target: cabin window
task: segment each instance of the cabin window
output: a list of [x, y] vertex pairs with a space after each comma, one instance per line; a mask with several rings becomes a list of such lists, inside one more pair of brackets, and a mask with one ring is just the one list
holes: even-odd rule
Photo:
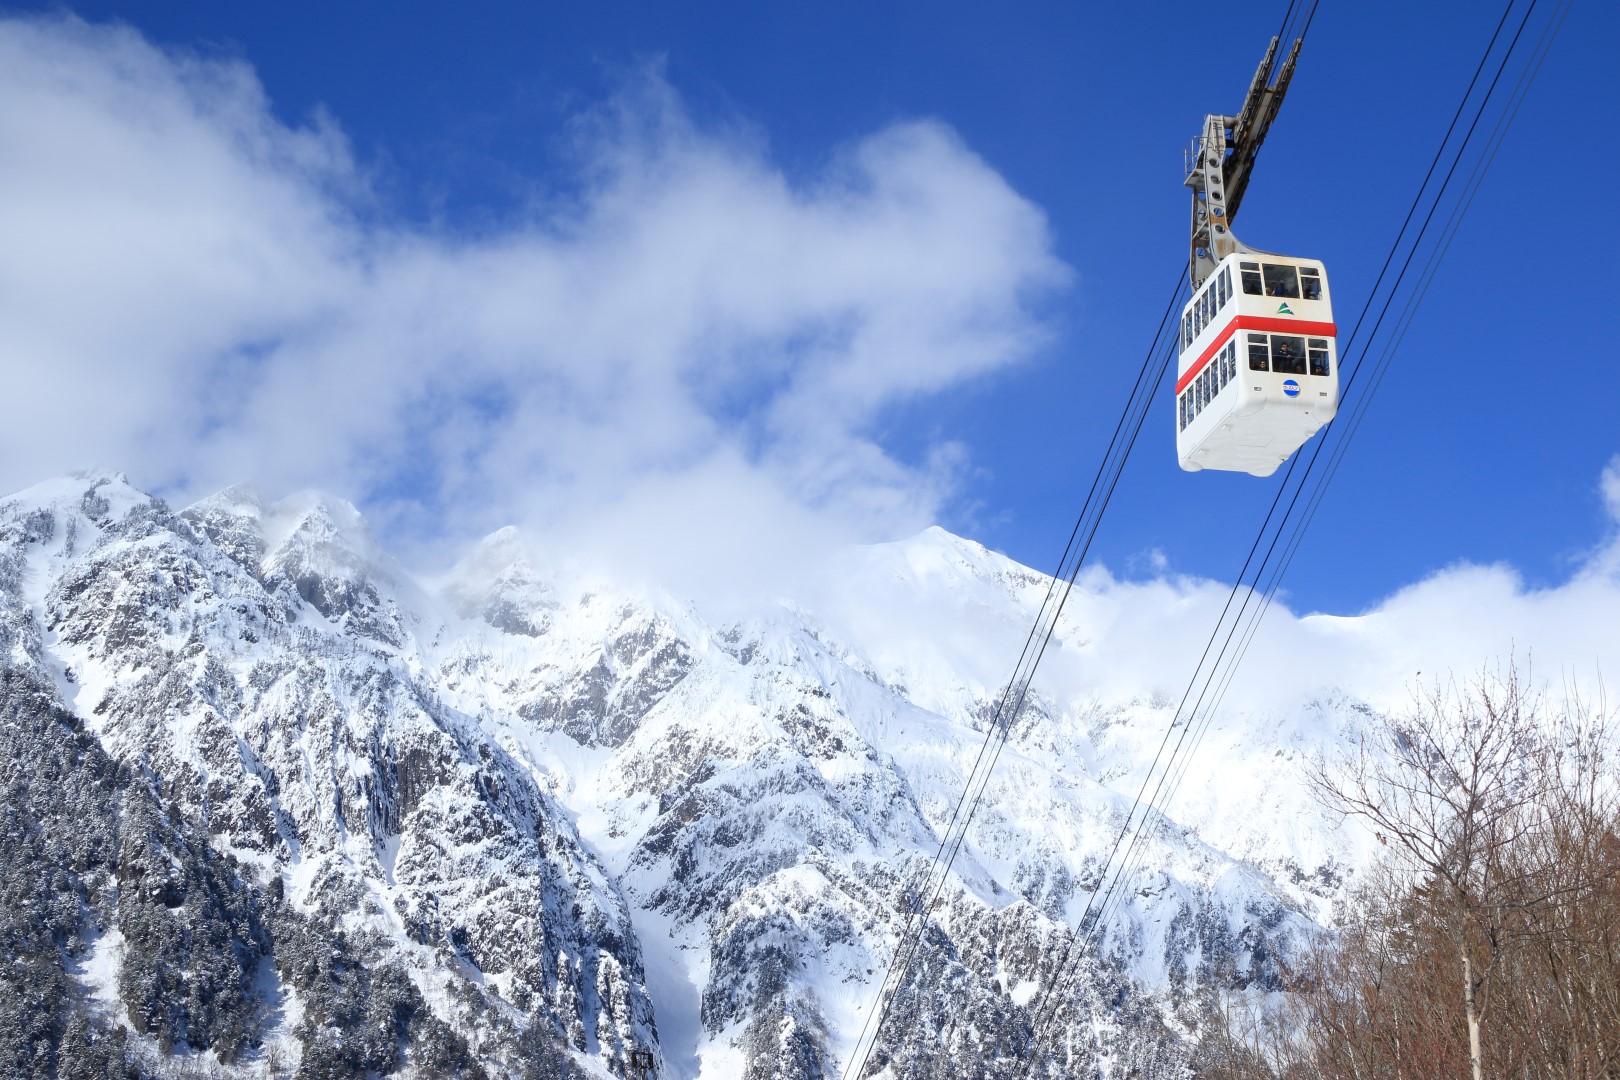
[[1299, 271], [1303, 299], [1317, 301], [1322, 299], [1322, 284], [1319, 271], [1312, 267], [1300, 267]]
[[1243, 290], [1246, 294], [1259, 296], [1264, 294], [1259, 263], [1243, 262], [1240, 266]]
[[1313, 338], [1308, 341], [1309, 368], [1312, 375], [1325, 377], [1331, 374], [1328, 343], [1327, 339]]
[[1219, 307], [1224, 307], [1231, 297], [1231, 285], [1230, 266], [1222, 268], [1219, 280]]
[[1183, 351], [1191, 346], [1193, 338], [1191, 332], [1191, 314], [1189, 312], [1184, 314], [1182, 325], [1182, 345]]
[[1260, 371], [1269, 371], [1267, 335], [1251, 333], [1248, 336], [1248, 346], [1249, 366], [1251, 370]]
[[1178, 430], [1185, 430], [1187, 423], [1187, 395], [1184, 393], [1178, 396]]
[[1262, 265], [1265, 283], [1265, 295], [1284, 298], [1300, 298], [1298, 275], [1294, 266], [1267, 263]]
[[1301, 337], [1282, 335], [1273, 335], [1271, 339], [1271, 350], [1272, 370], [1279, 373], [1296, 374], [1304, 374], [1306, 370], [1305, 340]]
[[1229, 380], [1235, 380], [1237, 376], [1237, 342], [1234, 340], [1229, 342], [1226, 351], [1226, 362]]
[[1207, 406], [1211, 398], [1209, 380], [1210, 369], [1206, 366], [1204, 371], [1199, 378], [1200, 410]]
[[1220, 389], [1224, 390], [1231, 377], [1229, 361], [1229, 355], [1233, 346], [1229, 342], [1217, 357]]

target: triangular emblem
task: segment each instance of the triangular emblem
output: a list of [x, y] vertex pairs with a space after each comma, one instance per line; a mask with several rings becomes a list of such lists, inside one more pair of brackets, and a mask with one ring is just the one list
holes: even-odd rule
[[1280, 303], [1277, 313], [1280, 314], [1287, 314], [1291, 315], [1295, 314], [1289, 307], [1285, 300], [1284, 302]]

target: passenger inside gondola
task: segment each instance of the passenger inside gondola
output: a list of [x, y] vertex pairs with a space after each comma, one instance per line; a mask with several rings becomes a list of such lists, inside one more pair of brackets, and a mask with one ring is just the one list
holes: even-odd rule
[[1260, 371], [1265, 371], [1269, 370], [1267, 336], [1264, 334], [1248, 334], [1248, 346], [1249, 366], [1251, 370]]
[[1272, 371], [1289, 374], [1304, 374], [1306, 369], [1306, 359], [1304, 353], [1304, 341], [1298, 337], [1280, 336], [1272, 337]]
[[1327, 339], [1312, 339], [1308, 341], [1309, 351], [1310, 370], [1312, 375], [1324, 377], [1328, 376], [1330, 372]]
[[1244, 293], [1257, 296], [1263, 295], [1263, 290], [1259, 263], [1243, 262], [1240, 266], [1240, 275]]
[[1300, 295], [1298, 276], [1293, 266], [1264, 263], [1263, 268], [1267, 296], [1298, 299]]
[[1317, 301], [1321, 300], [1321, 280], [1318, 272], [1315, 268], [1303, 267], [1300, 270], [1303, 298], [1307, 300]]

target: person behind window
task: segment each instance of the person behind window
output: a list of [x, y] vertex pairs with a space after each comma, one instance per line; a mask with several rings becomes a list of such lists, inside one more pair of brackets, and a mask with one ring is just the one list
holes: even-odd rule
[[1307, 351], [1310, 364], [1310, 373], [1315, 376], [1325, 377], [1330, 374], [1328, 348], [1326, 339], [1309, 339], [1307, 343]]
[[1299, 298], [1299, 277], [1294, 267], [1288, 265], [1267, 263], [1262, 265], [1268, 296], [1287, 298]]
[[1267, 335], [1261, 334], [1249, 334], [1248, 339], [1249, 365], [1252, 370], [1259, 371], [1265, 371], [1269, 369]]
[[1273, 370], [1286, 373], [1295, 373], [1296, 359], [1287, 340], [1282, 338], [1275, 338], [1273, 349]]

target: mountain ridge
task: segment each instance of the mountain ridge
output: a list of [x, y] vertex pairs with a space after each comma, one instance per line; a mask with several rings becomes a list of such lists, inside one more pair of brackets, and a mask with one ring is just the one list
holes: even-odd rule
[[[436, 1022], [479, 1034], [478, 1067], [499, 1075], [524, 1039], [553, 1042], [585, 1071], [625, 1076], [631, 1049], [652, 1049], [666, 1075], [822, 1076], [838, 1070], [876, 988], [987, 722], [1005, 652], [1020, 640], [1048, 579], [943, 530], [848, 553], [802, 596], [718, 625], [675, 597], [546, 575], [510, 528], [491, 535], [439, 581], [418, 582], [384, 554], [352, 505], [310, 493], [273, 504], [236, 487], [175, 513], [114, 473], [54, 479], [0, 501], [0, 633], [11, 668], [48, 686], [115, 760], [143, 767], [193, 831], [334, 932], [364, 937], [377, 964], [402, 966]], [[1292, 752], [1252, 763], [1257, 788], [1212, 795], [1198, 833], [1162, 817], [1148, 839], [1149, 856], [1073, 982], [1047, 967], [1066, 942], [1169, 706], [1152, 700], [1109, 700], [1085, 689], [1087, 653], [1110, 614], [1084, 599], [1066, 620], [928, 930], [935, 945], [897, 1003], [896, 1021], [875, 1058], [897, 1074], [931, 1065], [1013, 1076], [1031, 1050], [1028, 1007], [1039, 987], [1061, 987], [1065, 1055], [1048, 1070], [1172, 1069], [1186, 1037], [1188, 1003], [1204, 984], [1276, 986], [1276, 961], [1313, 935], [1361, 857], [1356, 836], [1325, 840], [1305, 816], [1296, 758], [1356, 719], [1356, 702], [1315, 703], [1315, 715], [1264, 717], [1235, 736], [1280, 735]], [[272, 1043], [302, 1061], [311, 1043], [269, 1027], [255, 1034], [258, 1069]], [[1252, 819], [1258, 804], [1292, 822], [1281, 841]]]

